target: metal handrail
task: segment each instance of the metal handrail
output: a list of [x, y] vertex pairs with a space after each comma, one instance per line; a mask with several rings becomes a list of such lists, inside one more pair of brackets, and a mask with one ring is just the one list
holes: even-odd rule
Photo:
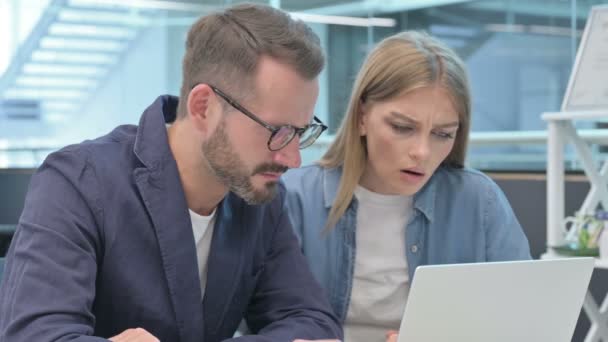
[[[469, 142], [469, 146], [482, 146], [505, 145], [515, 145], [546, 144], [548, 135], [546, 130], [532, 130], [528, 131], [498, 131], [476, 132], [471, 132]], [[608, 129], [582, 129], [578, 131], [582, 139], [590, 143], [608, 143]], [[315, 144], [322, 146], [328, 146], [335, 137], [332, 135], [324, 135], [319, 138]]]
[[[502, 131], [480, 132], [472, 132], [470, 136], [469, 147], [500, 146], [498, 145], [515, 146], [533, 145], [538, 146], [546, 145], [548, 134], [546, 130], [536, 130], [532, 131]], [[27, 143], [19, 144], [0, 144], [0, 155], [10, 153], [31, 152], [37, 160], [40, 152], [51, 152], [59, 149], [61, 147], [51, 142], [45, 143], [31, 141]], [[582, 129], [578, 131], [581, 138], [588, 143], [597, 144], [608, 144], [608, 129]], [[321, 150], [326, 149], [336, 136], [334, 135], [322, 135], [312, 147]], [[514, 161], [522, 161], [527, 159], [520, 157], [516, 158], [515, 154], [522, 156], [521, 152], [506, 154], [500, 154], [501, 158], [510, 158]], [[547, 153], [542, 152], [538, 157], [543, 156]]]

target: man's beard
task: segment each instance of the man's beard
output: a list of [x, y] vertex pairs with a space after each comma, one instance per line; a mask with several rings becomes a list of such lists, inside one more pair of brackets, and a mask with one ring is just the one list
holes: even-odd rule
[[249, 172], [231, 145], [225, 130], [225, 119], [223, 119], [214, 133], [207, 142], [202, 144], [202, 149], [209, 168], [220, 181], [232, 192], [243, 199], [249, 204], [255, 205], [264, 203], [269, 201], [277, 194], [277, 182], [273, 181], [267, 182], [263, 189], [255, 189], [251, 181], [252, 176], [259, 173], [270, 172], [284, 173], [288, 168], [277, 164], [267, 163], [261, 164], [254, 168], [253, 172]]

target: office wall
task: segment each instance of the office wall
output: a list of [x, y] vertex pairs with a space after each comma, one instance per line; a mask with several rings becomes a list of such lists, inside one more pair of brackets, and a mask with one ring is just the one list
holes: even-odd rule
[[137, 124], [143, 111], [160, 95], [167, 94], [167, 69], [169, 65], [167, 52], [168, 34], [166, 28], [154, 26], [142, 31], [141, 35], [133, 42], [129, 52], [124, 57], [117, 67], [113, 69], [92, 97], [75, 117], [70, 118], [70, 124], [62, 127], [56, 134], [60, 146], [98, 137], [109, 132], [118, 125], [125, 124]]

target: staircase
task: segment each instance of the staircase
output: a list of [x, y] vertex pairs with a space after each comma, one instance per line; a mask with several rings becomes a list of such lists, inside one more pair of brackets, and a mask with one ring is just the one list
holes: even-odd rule
[[34, 28], [18, 50], [7, 70], [0, 78], [0, 123], [4, 120], [60, 122], [69, 120], [91, 96], [102, 83], [111, 70], [118, 65], [128, 49], [138, 36], [164, 10], [158, 9], [128, 7], [105, 1], [51, 0]]

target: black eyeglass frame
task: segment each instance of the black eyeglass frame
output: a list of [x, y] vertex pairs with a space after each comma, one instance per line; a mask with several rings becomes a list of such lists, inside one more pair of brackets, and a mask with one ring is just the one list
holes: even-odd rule
[[[303, 146], [299, 146], [300, 150], [306, 148], [312, 145], [318, 138], [328, 127], [319, 119], [315, 115], [313, 119], [315, 122], [302, 127], [298, 127], [291, 125], [274, 126], [267, 123], [235, 101], [228, 95], [213, 85], [208, 85], [218, 96], [224, 100], [234, 108], [265, 128], [271, 132], [270, 138], [267, 143], [267, 148], [271, 151], [277, 151], [285, 147], [294, 139], [296, 135], [301, 136], [309, 129], [313, 129], [317, 127], [321, 128], [319, 132], [315, 136], [310, 138], [311, 139], [310, 143]], [[294, 132], [292, 134], [280, 147], [272, 149], [271, 143], [278, 132], [286, 127]]]

